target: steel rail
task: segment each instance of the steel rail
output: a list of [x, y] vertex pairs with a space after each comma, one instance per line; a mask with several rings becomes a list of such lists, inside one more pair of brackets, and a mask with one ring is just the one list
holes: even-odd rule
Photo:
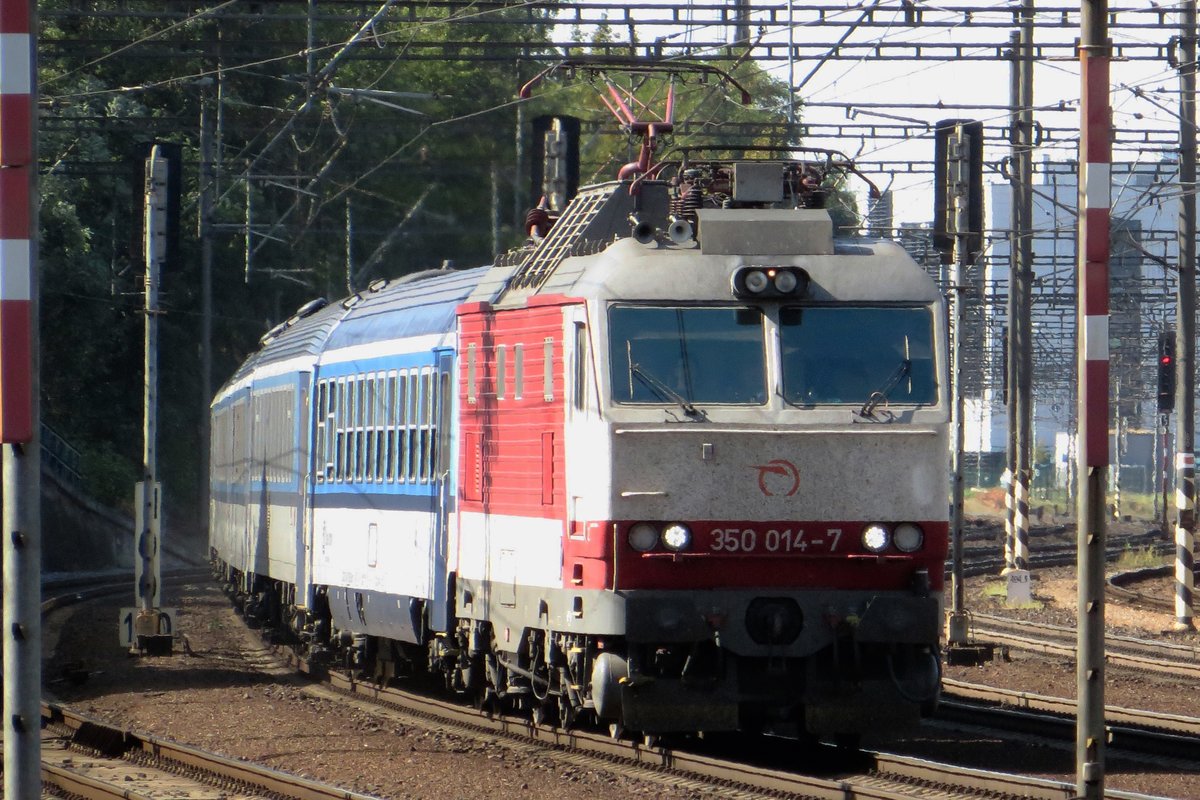
[[[158, 767], [171, 771], [172, 766], [190, 768], [218, 781], [226, 781], [292, 800], [374, 800], [371, 796], [328, 785], [279, 770], [219, 755], [163, 738], [112, 726], [55, 703], [42, 702], [43, 726], [57, 726], [65, 729], [85, 747], [92, 742], [102, 742], [105, 746], [99, 748], [110, 758], [145, 757]], [[56, 786], [59, 777], [57, 773], [66, 772], [82, 783], [102, 785], [103, 782], [77, 775], [43, 763], [43, 774], [50, 773]], [[70, 790], [88, 797], [108, 796], [131, 797], [132, 793], [114, 786], [111, 795], [98, 795]]]
[[111, 800], [115, 798], [122, 800], [156, 800], [151, 795], [140, 793], [116, 784], [112, 784], [53, 765], [43, 762], [41, 766], [41, 776], [43, 785], [53, 786], [70, 796], [75, 796], [91, 800]]
[[[983, 640], [1041, 654], [1074, 658], [1076, 654], [1076, 644], [1065, 644], [1044, 640], [1037, 640], [1018, 634], [1011, 634], [998, 629], [974, 627], [973, 632], [976, 637]], [[1151, 671], [1156, 673], [1181, 677], [1200, 679], [1200, 663], [1187, 663], [1112, 651], [1106, 651], [1105, 660], [1108, 664]]]
[[1152, 596], [1131, 588], [1129, 584], [1135, 584], [1141, 581], [1167, 577], [1174, 575], [1175, 568], [1173, 564], [1133, 570], [1113, 575], [1108, 580], [1108, 591], [1119, 599], [1128, 603], [1144, 605], [1174, 613], [1175, 609], [1174, 597], [1162, 598]]
[[[1044, 712], [1059, 715], [1073, 716], [1078, 702], [1072, 698], [1062, 698], [1034, 693], [988, 686], [943, 678], [943, 689], [949, 689], [950, 706], [957, 701], [966, 700], [997, 704], [1014, 709]], [[1167, 732], [1192, 738], [1193, 757], [1200, 752], [1200, 718], [1139, 709], [1133, 709], [1117, 706], [1106, 706], [1106, 720], [1122, 725], [1134, 726], [1151, 731]]]
[[[287, 650], [279, 651], [291, 665], [343, 693], [358, 696], [427, 721], [448, 723], [559, 749], [579, 751], [613, 762], [667, 771], [682, 776], [716, 782], [731, 788], [827, 800], [911, 798], [932, 786], [960, 788], [969, 792], [987, 791], [998, 796], [1030, 798], [1037, 800], [1066, 800], [1074, 796], [1073, 785], [1027, 776], [973, 769], [891, 754], [867, 753], [872, 760], [870, 777], [835, 780], [814, 777], [758, 764], [741, 763], [666, 747], [613, 738], [599, 733], [537, 725], [526, 719], [502, 715], [485, 715], [474, 709], [443, 700], [357, 680], [343, 674], [316, 669]], [[1146, 797], [1129, 793], [1128, 798]]]
[[[1178, 656], [1180, 660], [1200, 662], [1200, 645], [1173, 641], [1163, 641], [1116, 634], [1110, 632], [1106, 634], [1106, 641], [1115, 642], [1135, 649], [1161, 654], [1166, 653]], [[972, 616], [976, 620], [982, 620], [1002, 628], [1025, 630], [1031, 629], [1043, 631], [1050, 635], [1069, 639], [1075, 635], [1075, 627], [1028, 620], [1016, 620], [1006, 617], [984, 613], [977, 613]]]

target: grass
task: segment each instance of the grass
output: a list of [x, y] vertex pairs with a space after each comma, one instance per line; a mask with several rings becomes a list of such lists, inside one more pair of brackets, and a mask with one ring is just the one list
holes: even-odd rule
[[[986, 583], [980, 592], [984, 597], [989, 598], [1005, 603], [1007, 596], [1007, 581], [1004, 579], [998, 579]], [[1044, 604], [1036, 599], [1032, 599], [1030, 602], [1008, 607], [1010, 608], [1024, 610], [1039, 610], [1044, 608]]]
[[[1068, 498], [1064, 489], [1046, 489], [1038, 487], [1031, 491], [1030, 506], [1034, 524], [1074, 516], [1075, 508], [1074, 501]], [[986, 487], [967, 487], [964, 496], [964, 512], [968, 517], [981, 517], [1002, 518], [1005, 512], [1005, 488], [998, 486]], [[1151, 520], [1155, 518], [1155, 507], [1156, 499], [1161, 507], [1161, 495], [1157, 499], [1154, 494], [1123, 491], [1120, 496], [1120, 516], [1138, 520]], [[1111, 512], [1117, 498], [1110, 487], [1106, 492], [1105, 501]], [[1043, 509], [1044, 519], [1038, 519], [1038, 509]], [[1169, 513], [1173, 513], [1173, 508], [1168, 508]]]
[[1168, 563], [1167, 557], [1155, 553], [1152, 548], [1148, 547], [1133, 548], [1127, 544], [1123, 551], [1117, 560], [1116, 565], [1122, 571], [1158, 566]]

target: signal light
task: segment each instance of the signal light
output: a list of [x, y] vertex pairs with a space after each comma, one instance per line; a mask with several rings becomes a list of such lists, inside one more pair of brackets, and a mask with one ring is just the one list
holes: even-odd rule
[[1175, 360], [1175, 335], [1173, 331], [1164, 331], [1159, 334], [1158, 343], [1158, 384], [1157, 405], [1159, 413], [1168, 413], [1174, 409], [1176, 377]]
[[732, 289], [735, 297], [744, 298], [798, 298], [806, 295], [810, 282], [810, 277], [806, 270], [798, 267], [784, 266], [752, 266], [738, 269], [732, 276]]

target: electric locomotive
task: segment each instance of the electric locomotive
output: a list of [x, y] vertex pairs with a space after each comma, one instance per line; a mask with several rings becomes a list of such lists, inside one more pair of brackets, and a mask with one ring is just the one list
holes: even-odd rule
[[327, 656], [382, 682], [415, 672], [432, 672], [454, 690], [569, 727], [583, 718], [643, 733], [743, 731], [852, 735], [911, 722], [937, 699], [943, 573], [948, 531], [948, 419], [947, 333], [942, 297], [931, 278], [895, 243], [835, 240], [820, 181], [831, 164], [778, 159], [720, 159], [692, 153], [650, 170], [646, 151], [618, 180], [582, 189], [556, 219], [539, 208], [529, 215], [530, 242], [485, 268], [433, 271], [375, 285], [341, 303], [308, 305], [274, 331], [214, 399], [210, 538], [214, 561], [250, 617], [287, 630], [315, 656]]

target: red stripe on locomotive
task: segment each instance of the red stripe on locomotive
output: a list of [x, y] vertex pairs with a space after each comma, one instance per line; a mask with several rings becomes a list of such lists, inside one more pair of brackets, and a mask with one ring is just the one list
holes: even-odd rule
[[[761, 587], [848, 589], [911, 590], [915, 571], [926, 569], [931, 590], [942, 590], [949, 527], [946, 521], [920, 521], [925, 537], [922, 549], [910, 555], [893, 550], [878, 555], [863, 550], [859, 537], [865, 522], [792, 522], [688, 521], [695, 538], [689, 551], [678, 554], [665, 552], [635, 553], [624, 539], [632, 521], [615, 522], [591, 522], [576, 526], [564, 543], [565, 587], [626, 590], [645, 588], [695, 589], [700, 588]], [[783, 547], [783, 532], [804, 529], [815, 532], [836, 529], [845, 532], [837, 550], [830, 552], [820, 540], [809, 539], [805, 549]], [[731, 550], [713, 551], [712, 532], [718, 530], [756, 533], [755, 548], [750, 552]], [[767, 549], [767, 532], [776, 533], [774, 549]], [[610, 562], [616, 553], [615, 582]]]

